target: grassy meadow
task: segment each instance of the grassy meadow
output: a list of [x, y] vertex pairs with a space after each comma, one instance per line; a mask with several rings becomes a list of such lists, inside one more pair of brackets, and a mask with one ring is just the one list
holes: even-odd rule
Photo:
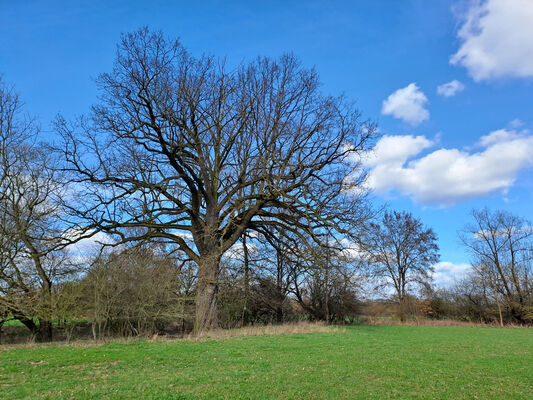
[[9, 399], [393, 399], [533, 399], [533, 329], [425, 326], [357, 326], [344, 328], [321, 328], [317, 332], [254, 336], [240, 336], [218, 339], [162, 341], [138, 341], [97, 345], [55, 345], [0, 348], [0, 398]]

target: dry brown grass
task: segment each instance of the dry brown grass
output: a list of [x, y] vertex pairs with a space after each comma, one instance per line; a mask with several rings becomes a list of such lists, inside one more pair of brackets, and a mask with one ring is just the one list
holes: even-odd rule
[[268, 325], [250, 326], [234, 329], [220, 329], [203, 332], [199, 334], [187, 336], [186, 340], [220, 340], [243, 336], [257, 336], [270, 335], [293, 334], [298, 334], [316, 332], [336, 332], [343, 328], [333, 326], [329, 326], [320, 322], [298, 322], [296, 323], [288, 323], [280, 325]]
[[219, 329], [203, 332], [199, 334], [192, 334], [182, 337], [167, 335], [155, 335], [148, 337], [110, 338], [103, 340], [83, 340], [73, 341], [69, 343], [65, 342], [36, 343], [34, 342], [0, 345], [0, 350], [7, 350], [19, 348], [41, 348], [53, 346], [67, 346], [82, 347], [99, 346], [110, 343], [130, 343], [142, 340], [146, 340], [150, 342], [173, 341], [196, 341], [223, 340], [238, 337], [289, 334], [297, 334], [317, 332], [337, 332], [345, 329], [340, 327], [330, 326], [320, 322], [307, 322], [288, 323], [281, 325], [267, 325], [249, 326], [241, 328], [231, 329]]
[[[470, 322], [447, 319], [443, 320], [431, 320], [422, 318], [410, 320], [402, 322], [396, 319], [390, 319], [375, 317], [367, 317], [362, 319], [362, 323], [366, 325], [395, 325], [418, 326], [446, 326], [469, 327], [501, 327], [497, 322], [489, 322], [485, 323], [475, 322]], [[504, 328], [523, 328], [527, 326], [513, 324], [505, 324]]]

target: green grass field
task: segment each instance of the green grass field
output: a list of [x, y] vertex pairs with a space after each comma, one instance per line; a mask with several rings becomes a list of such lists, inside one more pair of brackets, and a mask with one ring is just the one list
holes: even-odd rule
[[225, 340], [115, 343], [98, 346], [58, 346], [6, 349], [0, 350], [0, 398], [7, 399], [316, 399], [533, 399], [533, 330], [460, 327], [408, 326], [358, 326], [325, 333], [238, 337]]

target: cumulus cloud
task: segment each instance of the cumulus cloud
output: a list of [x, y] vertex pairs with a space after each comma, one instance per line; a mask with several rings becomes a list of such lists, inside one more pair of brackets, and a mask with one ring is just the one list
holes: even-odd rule
[[453, 80], [451, 81], [438, 86], [437, 89], [437, 93], [442, 96], [447, 97], [451, 97], [464, 90], [465, 87], [464, 84], [457, 80]]
[[533, 165], [533, 137], [526, 131], [519, 132], [514, 130], [500, 129], [480, 138], [477, 144], [478, 151], [471, 152], [457, 149], [438, 149], [421, 156], [422, 151], [435, 144], [424, 136], [383, 136], [363, 162], [370, 168], [368, 184], [376, 193], [385, 194], [394, 191], [402, 195], [408, 196], [418, 203], [425, 204], [437, 204], [443, 206], [449, 206], [461, 201], [483, 196], [498, 191], [505, 193], [514, 183], [520, 171]]
[[370, 166], [389, 165], [401, 165], [409, 158], [418, 154], [423, 150], [433, 145], [433, 142], [425, 137], [420, 135], [420, 136], [405, 135], [401, 136], [389, 136], [385, 135], [380, 139], [371, 152], [366, 155], [365, 164]]
[[415, 83], [412, 83], [407, 86], [397, 90], [390, 95], [383, 101], [382, 108], [382, 114], [387, 115], [391, 115], [395, 118], [401, 119], [413, 125], [417, 125], [424, 121], [429, 119], [430, 113], [425, 107], [428, 101], [427, 97], [425, 95]]
[[458, 32], [458, 37], [461, 42], [460, 48], [450, 59], [451, 64], [464, 66], [475, 81], [488, 80], [505, 77], [533, 77], [533, 0], [488, 0], [486, 1], [474, 1], [471, 6], [462, 17], [463, 23]]
[[435, 285], [439, 287], [445, 287], [450, 286], [462, 279], [466, 277], [472, 270], [471, 264], [455, 264], [447, 261], [443, 261], [438, 263], [433, 266], [434, 272], [432, 276], [434, 281]]

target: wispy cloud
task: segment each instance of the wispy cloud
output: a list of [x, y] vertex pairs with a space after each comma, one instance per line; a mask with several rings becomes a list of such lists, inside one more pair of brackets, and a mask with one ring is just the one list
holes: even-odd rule
[[458, 93], [464, 90], [465, 86], [464, 84], [457, 80], [453, 80], [451, 81], [438, 86], [437, 89], [437, 93], [442, 96], [447, 97], [452, 97], [456, 95]]

